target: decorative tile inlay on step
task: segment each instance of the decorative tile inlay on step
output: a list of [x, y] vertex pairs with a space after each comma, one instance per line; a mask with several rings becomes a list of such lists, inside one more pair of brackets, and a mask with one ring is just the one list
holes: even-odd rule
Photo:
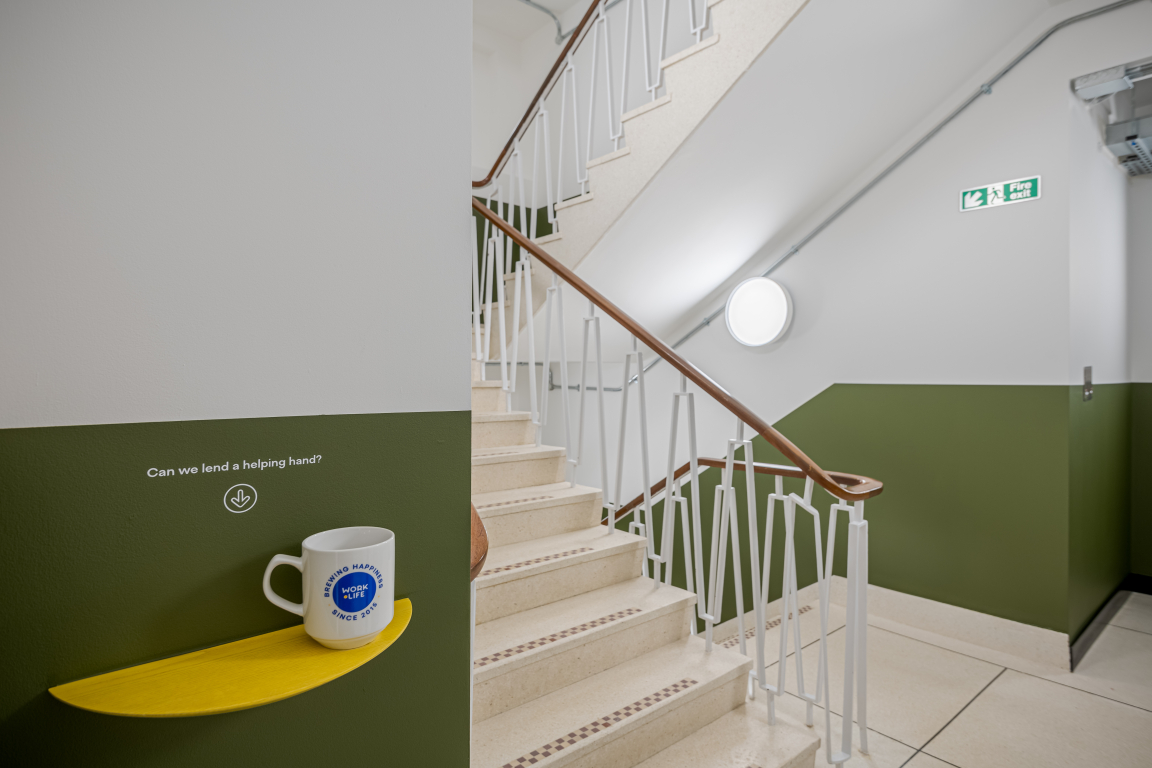
[[478, 668], [534, 649], [612, 622], [643, 611], [638, 608], [628, 608], [561, 631], [520, 645], [491, 654], [475, 661], [474, 667]]
[[481, 505], [475, 508], [479, 510], [500, 507], [517, 504], [550, 499], [555, 498], [552, 496], [546, 495], [508, 501]]
[[611, 714], [600, 718], [572, 732], [505, 764], [502, 768], [517, 768], [518, 766], [533, 765], [599, 732], [607, 729], [629, 717], [636, 714], [697, 684], [697, 680], [684, 679], [631, 704]]
[[577, 549], [571, 550], [503, 566], [481, 572], [481, 576], [490, 575], [509, 571], [528, 566], [562, 558], [582, 553], [594, 551], [590, 546]]
[[[722, 642], [720, 646], [727, 649], [736, 648], [739, 644], [739, 635]], [[765, 627], [766, 630], [775, 628], [781, 624], [781, 616], [766, 622]], [[798, 609], [798, 614], [803, 614], [813, 610], [813, 606], [803, 606]], [[754, 628], [745, 632], [745, 639], [754, 639], [756, 630]]]

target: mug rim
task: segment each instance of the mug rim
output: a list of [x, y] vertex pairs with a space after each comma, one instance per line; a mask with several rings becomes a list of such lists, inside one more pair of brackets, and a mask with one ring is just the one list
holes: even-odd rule
[[[349, 553], [373, 548], [387, 543], [394, 540], [395, 534], [391, 530], [376, 526], [350, 526], [326, 530], [312, 534], [303, 541], [302, 548], [313, 552], [336, 553]], [[319, 537], [343, 531], [370, 532], [382, 532], [384, 535], [382, 539], [373, 543], [360, 546], [343, 548], [328, 548], [315, 546], [312, 542]]]

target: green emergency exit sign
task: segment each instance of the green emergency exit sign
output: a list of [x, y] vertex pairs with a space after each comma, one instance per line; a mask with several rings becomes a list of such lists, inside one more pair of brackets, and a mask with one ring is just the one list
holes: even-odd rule
[[1041, 178], [1038, 176], [1007, 181], [961, 191], [960, 196], [960, 211], [967, 211], [1029, 201], [1039, 199], [1041, 195]]

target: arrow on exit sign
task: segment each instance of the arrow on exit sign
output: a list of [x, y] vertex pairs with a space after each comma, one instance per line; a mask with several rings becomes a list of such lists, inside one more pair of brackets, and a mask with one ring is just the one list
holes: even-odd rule
[[1037, 176], [1001, 182], [981, 187], [964, 190], [960, 192], [960, 211], [967, 211], [1029, 201], [1039, 199], [1041, 195], [1041, 177]]

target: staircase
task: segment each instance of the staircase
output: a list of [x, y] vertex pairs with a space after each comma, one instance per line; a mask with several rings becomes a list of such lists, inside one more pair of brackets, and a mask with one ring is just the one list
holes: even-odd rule
[[[596, 81], [589, 99], [600, 109], [612, 110], [623, 147], [598, 157], [583, 157], [579, 174], [570, 165], [571, 148], [566, 145], [545, 149], [543, 158], [558, 186], [554, 194], [554, 232], [534, 239], [567, 268], [576, 268], [732, 87], [805, 6], [808, 0], [706, 0], [705, 23], [698, 42], [657, 62], [655, 81], [648, 94], [637, 93], [621, 115], [612, 101], [601, 104]], [[533, 201], [542, 202], [552, 190], [535, 190], [536, 180], [546, 174], [536, 166], [538, 159], [535, 147], [523, 151], [533, 159], [530, 173], [525, 162], [504, 166], [502, 154], [487, 182], [474, 182], [474, 191], [484, 197], [514, 204], [524, 205], [529, 195], [507, 171], [511, 168], [532, 180], [526, 183]], [[547, 98], [533, 105], [505, 152], [519, 151], [519, 138], [533, 142], [532, 127], [544, 111], [563, 121], [563, 87], [557, 86]], [[585, 141], [584, 115], [568, 109], [566, 135]], [[550, 275], [534, 273], [534, 311], [542, 304]], [[571, 179], [587, 174], [575, 190], [560, 185], [561, 178]], [[580, 72], [574, 87], [583, 88], [586, 73]], [[597, 134], [603, 126], [589, 124]], [[588, 152], [581, 145], [575, 155]], [[656, 19], [658, 7], [650, 11]], [[556, 81], [563, 84], [563, 73]], [[597, 144], [605, 138], [597, 135]]]
[[753, 660], [717, 645], [708, 653], [703, 639], [690, 635], [696, 594], [640, 576], [647, 539], [601, 525], [602, 491], [565, 482], [566, 451], [536, 444], [535, 428], [527, 413], [510, 411], [499, 382], [479, 381], [478, 363], [473, 359], [472, 500], [486, 527], [490, 545], [484, 570], [476, 579], [472, 768], [516, 766], [662, 767], [755, 766], [762, 768], [813, 766], [819, 740], [809, 729], [778, 714], [776, 726], [768, 728], [765, 701], [744, 703]]

